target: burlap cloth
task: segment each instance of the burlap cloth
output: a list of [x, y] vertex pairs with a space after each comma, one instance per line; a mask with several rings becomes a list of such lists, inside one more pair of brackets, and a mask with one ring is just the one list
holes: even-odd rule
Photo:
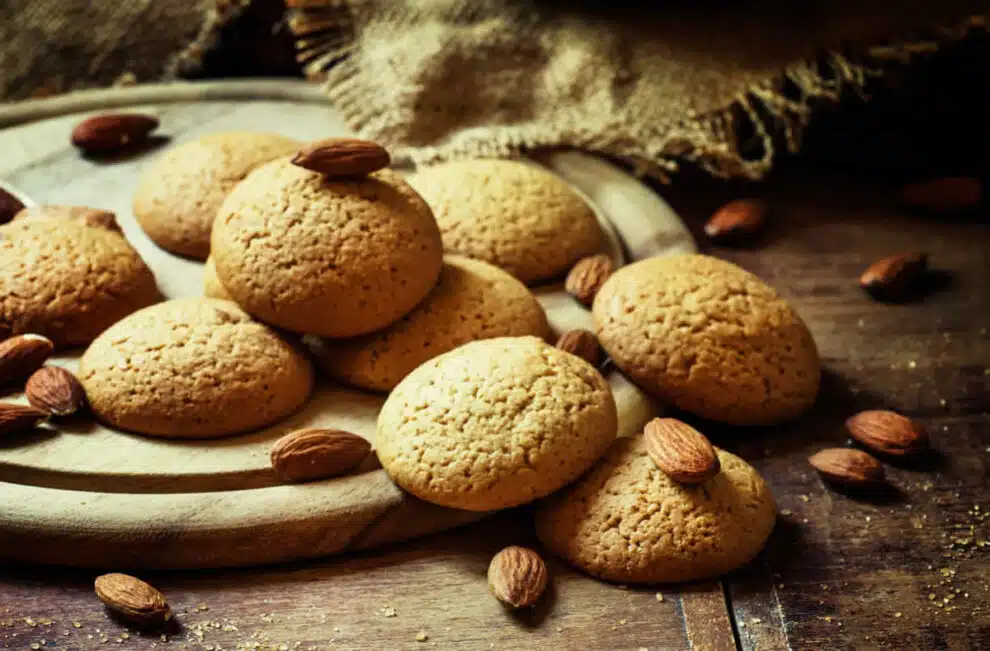
[[[716, 175], [757, 178], [766, 173], [779, 149], [796, 150], [816, 104], [865, 87], [867, 82], [987, 25], [990, 1], [956, 0], [921, 1], [853, 0], [766, 2], [519, 0], [289, 0], [286, 21], [297, 39], [298, 57], [308, 77], [323, 80], [329, 96], [358, 133], [388, 144], [401, 156], [421, 162], [468, 156], [507, 156], [530, 148], [570, 146], [603, 153], [626, 161], [642, 172], [660, 176], [687, 160]], [[25, 95], [25, 80], [41, 79], [59, 91], [86, 85], [111, 83], [123, 73], [143, 81], [195, 72], [220, 31], [245, 11], [253, 0], [144, 1], [92, 0], [4, 0], [0, 8], [0, 99]]]

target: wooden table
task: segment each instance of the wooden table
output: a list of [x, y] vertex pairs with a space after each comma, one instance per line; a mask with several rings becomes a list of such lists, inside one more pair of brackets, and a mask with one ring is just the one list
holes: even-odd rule
[[[663, 192], [695, 229], [720, 202], [743, 193], [764, 196], [774, 209], [775, 223], [758, 247], [712, 250], [759, 274], [792, 299], [815, 333], [827, 371], [815, 413], [791, 425], [747, 431], [705, 426], [717, 442], [749, 459], [766, 475], [779, 501], [780, 517], [768, 549], [751, 566], [716, 583], [637, 589], [599, 584], [552, 561], [553, 591], [534, 611], [512, 616], [490, 599], [469, 599], [487, 591], [484, 575], [489, 557], [507, 543], [535, 544], [525, 509], [445, 534], [321, 562], [233, 571], [167, 573], [145, 576], [169, 595], [179, 625], [164, 638], [133, 631], [108, 618], [91, 592], [92, 573], [35, 567], [0, 569], [0, 644], [3, 648], [246, 649], [655, 649], [990, 649], [990, 259], [990, 225], [984, 216], [950, 220], [912, 215], [897, 206], [890, 188], [793, 168], [762, 186], [745, 188], [691, 179]], [[875, 497], [854, 499], [825, 487], [805, 459], [820, 447], [846, 444], [842, 421], [857, 409], [892, 407], [920, 420], [931, 432], [934, 453], [912, 463], [887, 467], [893, 490]], [[942, 279], [922, 301], [900, 305], [875, 304], [856, 287], [857, 274], [875, 257], [905, 249], [927, 249]]]

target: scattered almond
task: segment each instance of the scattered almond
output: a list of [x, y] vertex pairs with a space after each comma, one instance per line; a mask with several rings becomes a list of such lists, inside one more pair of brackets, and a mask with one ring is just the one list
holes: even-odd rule
[[11, 383], [23, 380], [43, 365], [54, 350], [53, 342], [45, 337], [34, 334], [25, 334], [12, 337], [0, 343], [0, 385]]
[[491, 592], [499, 601], [513, 608], [520, 608], [532, 605], [537, 602], [547, 587], [548, 573], [543, 559], [533, 550], [519, 546], [508, 546], [494, 556], [490, 563], [487, 576]]
[[904, 298], [916, 291], [927, 270], [928, 260], [926, 253], [914, 252], [907, 252], [883, 258], [871, 264], [861, 276], [859, 281], [862, 288], [876, 298], [882, 300], [894, 300]]
[[563, 333], [556, 343], [556, 347], [581, 358], [596, 367], [601, 363], [603, 356], [603, 351], [595, 334], [587, 330], [581, 329], [574, 329]]
[[599, 290], [615, 270], [612, 258], [605, 254], [597, 254], [580, 259], [572, 268], [565, 279], [565, 290], [584, 305], [590, 306]]
[[114, 213], [110, 211], [91, 207], [48, 204], [23, 209], [15, 215], [14, 219], [19, 220], [37, 218], [47, 218], [66, 219], [80, 222], [91, 227], [103, 228], [117, 232], [122, 232]]
[[23, 204], [17, 197], [0, 187], [0, 225], [9, 221], [19, 212], [24, 208]]
[[644, 434], [647, 453], [660, 470], [680, 484], [699, 484], [717, 475], [720, 471], [720, 461], [714, 448], [706, 437], [700, 432], [684, 422], [671, 418], [656, 418], [647, 423]]
[[32, 429], [48, 417], [48, 413], [32, 406], [8, 403], [0, 403], [0, 437], [8, 435], [21, 433]]
[[826, 480], [839, 485], [854, 488], [871, 486], [881, 483], [884, 478], [884, 468], [874, 457], [863, 451], [850, 448], [828, 448], [820, 451], [810, 457], [809, 462]]
[[916, 208], [938, 213], [958, 212], [974, 207], [982, 201], [982, 185], [979, 179], [971, 177], [947, 177], [928, 180], [907, 185], [902, 190], [902, 198], [908, 204]]
[[854, 440], [877, 452], [892, 456], [904, 456], [926, 448], [928, 444], [928, 434], [909, 418], [895, 412], [886, 410], [870, 410], [861, 412], [846, 420], [846, 427]]
[[765, 203], [757, 199], [743, 199], [729, 202], [717, 210], [705, 224], [704, 231], [709, 238], [718, 242], [730, 243], [742, 240], [755, 234], [761, 230], [765, 223], [768, 210]]
[[63, 416], [70, 415], [78, 411], [84, 403], [85, 395], [82, 385], [73, 374], [64, 368], [46, 365], [31, 375], [26, 384], [25, 393], [29, 403], [33, 406], [54, 416]]
[[140, 625], [163, 624], [171, 618], [171, 611], [164, 595], [146, 582], [129, 575], [118, 573], [110, 573], [98, 577], [95, 581], [94, 587], [97, 596], [107, 607], [126, 621]]
[[86, 154], [108, 153], [141, 144], [146, 141], [149, 135], [159, 124], [158, 119], [152, 116], [133, 113], [122, 113], [118, 114], [108, 114], [91, 117], [76, 125], [71, 134], [71, 143]]
[[365, 176], [388, 166], [391, 161], [389, 153], [382, 146], [370, 141], [347, 138], [331, 138], [310, 143], [297, 153], [291, 162], [296, 165], [329, 177], [356, 177]]
[[355, 468], [368, 456], [372, 446], [367, 440], [355, 434], [340, 430], [311, 428], [299, 430], [286, 435], [276, 441], [271, 450], [271, 462], [276, 475], [283, 481], [292, 482], [316, 480], [341, 475]]

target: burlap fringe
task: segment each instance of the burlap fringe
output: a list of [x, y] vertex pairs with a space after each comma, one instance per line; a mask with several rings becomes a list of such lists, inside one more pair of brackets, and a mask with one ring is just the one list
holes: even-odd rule
[[530, 134], [491, 128], [484, 138], [461, 138], [439, 146], [411, 147], [388, 141], [387, 135], [367, 127], [377, 123], [367, 98], [357, 91], [353, 79], [361, 73], [349, 58], [358, 37], [353, 18], [355, 0], [320, 0], [311, 4], [303, 0], [290, 1], [289, 24], [297, 36], [298, 59], [310, 79], [323, 81], [326, 91], [351, 128], [364, 136], [382, 139], [392, 147], [396, 159], [421, 164], [471, 157], [511, 157], [541, 148], [567, 146], [592, 151], [624, 161], [637, 173], [666, 181], [683, 163], [691, 163], [719, 178], [761, 179], [771, 168], [779, 149], [792, 154], [798, 150], [815, 107], [824, 102], [835, 102], [850, 92], [864, 93], [868, 82], [911, 63], [916, 57], [937, 52], [943, 44], [960, 40], [975, 30], [988, 30], [987, 16], [975, 16], [954, 27], [938, 29], [923, 37], [871, 47], [861, 54], [833, 51], [816, 60], [789, 65], [779, 76], [748, 88], [725, 108], [707, 115], [689, 115], [663, 132], [604, 134], [564, 125], [549, 125]]
[[216, 46], [222, 29], [242, 15], [248, 8], [253, 0], [217, 0], [215, 4], [208, 12], [198, 34], [192, 42], [166, 62], [164, 74], [165, 79], [175, 79], [189, 76], [198, 72], [202, 67], [204, 56]]

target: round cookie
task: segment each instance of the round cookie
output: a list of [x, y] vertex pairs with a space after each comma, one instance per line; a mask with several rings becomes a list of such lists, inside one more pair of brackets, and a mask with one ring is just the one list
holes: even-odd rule
[[702, 484], [691, 486], [676, 483], [656, 467], [648, 455], [642, 436], [617, 439], [601, 463], [576, 483], [548, 499], [535, 513], [536, 534], [547, 549], [594, 577], [621, 583], [656, 583], [683, 582], [718, 576], [746, 564], [762, 550], [775, 524], [775, 504], [771, 492], [755, 469], [733, 454], [717, 449], [722, 472]]
[[79, 376], [94, 414], [109, 425], [128, 431], [169, 438], [205, 438], [253, 430], [283, 419], [303, 404], [312, 389], [313, 375], [309, 359], [268, 327], [254, 321], [233, 302], [196, 297], [169, 301], [140, 310], [111, 327], [92, 343], [81, 358]]
[[605, 350], [624, 373], [643, 388], [683, 409], [712, 420], [741, 425], [773, 424], [796, 417], [814, 403], [820, 380], [820, 363], [816, 346], [806, 325], [787, 302], [755, 276], [726, 261], [700, 255], [674, 255], [645, 259], [620, 269], [609, 278], [595, 298], [593, 312], [598, 337]]
[[409, 182], [423, 196], [433, 209], [442, 234], [445, 251], [483, 260], [502, 268], [528, 284], [555, 278], [565, 273], [577, 260], [601, 250], [606, 239], [592, 209], [567, 183], [552, 173], [536, 165], [504, 160], [473, 160], [448, 163], [422, 169], [409, 177]]
[[216, 271], [212, 257], [208, 257], [203, 268], [203, 295], [207, 297], [225, 300], [234, 300], [220, 282], [216, 275]]
[[436, 284], [442, 265], [442, 248], [439, 231], [429, 207], [398, 174], [386, 168], [365, 178], [331, 180], [280, 159], [256, 169], [227, 197], [214, 227], [212, 254], [219, 280], [236, 302], [257, 318], [289, 330], [328, 337], [350, 337], [382, 329], [408, 313]]
[[437, 285], [415, 309], [397, 322], [380, 331], [352, 339], [332, 340], [307, 338], [321, 366], [331, 375], [357, 387], [375, 391], [388, 391], [422, 363], [471, 341], [494, 338], [531, 335], [545, 339], [550, 333], [544, 310], [536, 298], [520, 281], [498, 268], [484, 262], [448, 254]]
[[163, 154], [143, 172], [133, 203], [134, 214], [144, 231], [161, 247], [174, 253], [202, 260], [209, 255], [211, 229], [218, 210], [229, 193], [250, 171], [262, 164], [297, 151], [302, 144], [298, 141], [271, 133], [230, 132], [213, 134], [176, 146]]
[[16, 334], [29, 333], [44, 335], [60, 346], [86, 345], [112, 324], [136, 310], [161, 300], [154, 276], [137, 252], [119, 232], [72, 219], [32, 217], [18, 219], [0, 227], [0, 339]]
[[602, 455], [618, 433], [616, 407], [609, 385], [597, 370], [583, 360], [551, 346], [536, 337], [490, 339], [469, 343], [423, 364], [404, 379], [389, 396], [379, 414], [376, 443], [378, 456], [387, 473], [398, 485], [419, 498], [439, 505], [475, 511], [485, 511], [512, 507], [543, 497], [576, 479]]

